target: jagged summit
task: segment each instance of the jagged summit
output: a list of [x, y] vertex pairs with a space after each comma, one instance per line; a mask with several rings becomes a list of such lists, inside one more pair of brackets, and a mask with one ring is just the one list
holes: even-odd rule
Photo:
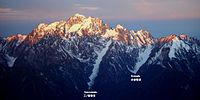
[[[26, 36], [23, 36], [23, 41], [24, 39], [26, 43], [34, 44], [41, 40], [43, 38], [47, 36], [53, 36], [51, 35], [63, 37], [68, 39], [72, 37], [72, 33], [75, 33], [78, 37], [85, 36], [93, 36], [95, 35], [100, 36], [106, 38], [111, 38], [114, 40], [121, 41], [129, 44], [133, 44], [138, 46], [154, 44], [155, 43], [155, 39], [150, 33], [150, 32], [143, 30], [135, 31], [126, 29], [126, 28], [119, 24], [115, 25], [117, 26], [113, 28], [109, 27], [109, 25], [105, 24], [102, 19], [91, 17], [87, 17], [78, 13], [68, 18], [70, 19], [58, 21], [47, 24], [48, 23], [40, 23], [31, 33]], [[169, 42], [173, 40], [174, 39], [188, 39], [190, 38], [186, 35], [183, 34], [178, 37], [176, 35], [172, 35], [159, 39], [158, 38], [159, 42]], [[16, 36], [12, 36], [14, 37], [8, 37], [8, 40], [11, 41], [12, 39], [16, 39]], [[18, 38], [20, 37], [19, 35]]]
[[173, 40], [178, 41], [180, 39], [174, 34], [167, 36], [160, 39], [159, 42], [165, 43], [173, 41]]
[[81, 14], [77, 13], [73, 16], [78, 17], [84, 17], [85, 19], [85, 16]]
[[118, 24], [116, 25], [116, 29], [123, 29], [124, 27], [122, 25]]
[[18, 40], [16, 41], [20, 40], [18, 41], [23, 41], [26, 37], [28, 35], [19, 34], [15, 34], [17, 35], [13, 35], [6, 38], [6, 41], [10, 42], [13, 41]]
[[190, 38], [188, 35], [184, 34], [182, 34], [178, 36], [174, 34], [173, 34], [165, 37], [160, 38], [159, 41], [159, 42], [164, 43], [172, 42], [173, 41], [186, 40], [193, 40], [191, 39]]

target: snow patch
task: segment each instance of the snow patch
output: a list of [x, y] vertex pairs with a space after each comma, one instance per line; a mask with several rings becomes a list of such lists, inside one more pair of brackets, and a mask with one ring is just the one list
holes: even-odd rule
[[82, 29], [90, 28], [90, 26], [92, 23], [92, 18], [90, 16], [88, 19], [84, 19], [82, 27]]
[[178, 43], [180, 42], [177, 42], [173, 40], [172, 45], [170, 48], [169, 57], [172, 58], [177, 58], [175, 57], [175, 53], [177, 46], [181, 45]]
[[112, 41], [110, 39], [107, 43], [105, 48], [102, 48], [104, 49], [100, 52], [94, 51], [96, 52], [98, 56], [95, 62], [96, 62], [94, 65], [94, 67], [92, 71], [92, 73], [89, 77], [90, 81], [88, 82], [89, 88], [90, 90], [91, 88], [94, 83], [94, 81], [98, 74], [99, 70], [99, 66], [102, 60], [102, 59], [108, 50], [110, 45], [111, 45]]
[[16, 44], [16, 46], [19, 46], [22, 41], [18, 40]]
[[117, 36], [119, 33], [114, 30], [110, 29], [107, 29], [105, 34], [101, 36], [105, 38], [113, 37], [114, 40], [117, 40]]
[[188, 44], [184, 43], [182, 40], [178, 40], [174, 39], [172, 42], [172, 46], [170, 48], [169, 57], [172, 58], [176, 58], [175, 53], [177, 50], [181, 49], [185, 49], [187, 52], [191, 49]]
[[13, 67], [14, 64], [16, 59], [17, 59], [17, 57], [13, 57], [8, 55], [7, 53], [5, 56], [5, 58], [7, 61], [8, 68], [9, 67]]
[[69, 33], [78, 31], [80, 29], [81, 25], [82, 24], [74, 24], [68, 31]]
[[60, 71], [64, 72], [64, 70], [62, 66], [60, 66], [59, 69]]

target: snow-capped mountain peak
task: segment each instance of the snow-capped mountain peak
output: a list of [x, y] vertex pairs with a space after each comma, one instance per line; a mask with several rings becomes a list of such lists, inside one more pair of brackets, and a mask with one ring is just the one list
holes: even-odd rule
[[85, 16], [81, 14], [77, 13], [73, 16], [77, 17], [81, 17], [85, 18]]
[[75, 14], [67, 20], [65, 21], [63, 20], [54, 22], [49, 24], [43, 23], [40, 24], [27, 36], [26, 43], [33, 44], [37, 43], [38, 41], [46, 36], [51, 35], [56, 35], [67, 38], [71, 38], [73, 33], [77, 34], [77, 36], [88, 36], [95, 35], [102, 36], [105, 38], [112, 38], [115, 40], [122, 41], [126, 43], [136, 44], [139, 45], [143, 45], [150, 44], [154, 43], [153, 37], [151, 36], [149, 32], [142, 30], [138, 31], [135, 33], [132, 32], [122, 26], [123, 25], [118, 24], [114, 29], [110, 28], [107, 24], [103, 23], [103, 22], [101, 19], [92, 17], [87, 17], [83, 15], [77, 14]]
[[86, 20], [86, 16], [82, 15], [77, 13], [77, 14], [74, 15], [70, 17], [67, 21], [67, 22], [71, 27], [71, 25], [81, 23], [85, 18]]
[[76, 14], [75, 15], [71, 17], [67, 20], [66, 27], [67, 25], [66, 30], [66, 31], [70, 33], [73, 32], [79, 33], [78, 34], [79, 36], [86, 35], [102, 34], [106, 31], [105, 30], [109, 28], [109, 26], [104, 23], [103, 22], [101, 19], [92, 17], [88, 16], [90, 17], [85, 17], [84, 15]]
[[[164, 44], [162, 48], [169, 48], [169, 52], [168, 54], [169, 58], [177, 58], [177, 57], [181, 55], [179, 54], [186, 54], [193, 48], [191, 44], [190, 46], [188, 42], [186, 39], [188, 39], [188, 36], [187, 35], [183, 35], [183, 34], [179, 36], [175, 35], [170, 35], [166, 37], [161, 38], [159, 41], [160, 44]], [[184, 41], [185, 39], [187, 41]]]
[[117, 29], [123, 29], [124, 27], [122, 25], [118, 24], [116, 26]]
[[179, 39], [176, 35], [172, 34], [173, 35], [170, 35], [166, 37], [161, 38], [159, 41], [159, 42], [164, 43], [170, 42], [174, 40], [174, 41], [178, 41]]

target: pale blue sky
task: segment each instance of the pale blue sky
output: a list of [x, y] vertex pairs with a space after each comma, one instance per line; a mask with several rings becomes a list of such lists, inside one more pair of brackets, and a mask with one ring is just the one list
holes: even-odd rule
[[200, 30], [200, 8], [199, 3], [200, 5], [200, 0], [140, 0], [0, 0], [0, 35], [6, 36], [10, 34], [17, 33], [29, 33], [38, 23], [43, 22], [47, 22], [47, 23], [63, 19], [66, 19], [76, 13], [79, 13], [87, 16], [91, 16], [98, 17], [104, 20], [105, 22], [114, 26], [118, 22], [132, 29], [139, 29], [141, 28], [150, 30], [154, 34], [166, 33], [167, 35], [169, 32], [173, 33], [182, 32], [186, 33], [190, 32], [190, 34], [194, 34], [194, 36], [199, 36], [198, 33]]

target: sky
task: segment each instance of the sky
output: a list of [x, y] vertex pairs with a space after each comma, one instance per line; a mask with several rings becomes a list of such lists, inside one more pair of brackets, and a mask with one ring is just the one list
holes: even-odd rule
[[23, 33], [25, 34], [30, 33], [32, 29], [42, 22], [48, 23], [60, 20], [64, 20], [77, 13], [82, 14], [86, 16], [91, 16], [101, 18], [105, 23], [109, 24], [114, 27], [118, 23], [123, 25], [129, 29], [137, 30], [142, 29], [149, 30], [154, 36], [158, 37], [169, 34], [173, 33], [175, 34], [186, 33], [190, 35], [195, 37], [200, 38], [199, 31], [200, 33], [200, 0], [140, 0], [0, 0], [0, 35], [5, 36], [17, 33]]

